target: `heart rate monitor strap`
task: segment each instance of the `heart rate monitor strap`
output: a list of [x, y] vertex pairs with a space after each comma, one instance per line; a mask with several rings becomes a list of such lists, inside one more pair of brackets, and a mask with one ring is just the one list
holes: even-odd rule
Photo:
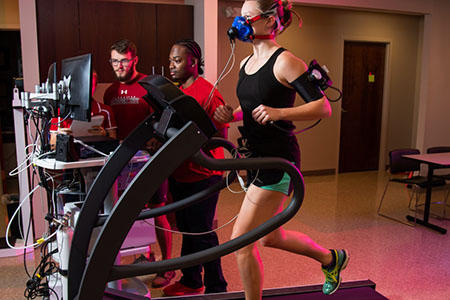
[[310, 73], [306, 72], [299, 77], [293, 81], [289, 83], [295, 90], [304, 100], [307, 103], [320, 99], [324, 96], [324, 94], [318, 85], [311, 81], [309, 77], [310, 77]]

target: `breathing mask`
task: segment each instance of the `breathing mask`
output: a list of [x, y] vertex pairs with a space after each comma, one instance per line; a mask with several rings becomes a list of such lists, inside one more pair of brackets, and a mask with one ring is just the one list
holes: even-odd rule
[[246, 19], [246, 18], [241, 16], [237, 16], [234, 20], [232, 26], [228, 29], [227, 33], [231, 41], [237, 38], [244, 42], [250, 42], [256, 39], [272, 39], [274, 36], [274, 34], [266, 35], [254, 35], [253, 29], [251, 25], [254, 22], [260, 19], [268, 17], [266, 14], [261, 14], [250, 19]]
[[281, 1], [275, 1], [273, 5], [266, 11], [252, 18], [248, 19], [241, 16], [237, 16], [234, 20], [231, 28], [228, 29], [227, 33], [231, 41], [237, 38], [244, 42], [251, 42], [255, 39], [270, 39], [274, 38], [275, 34], [263, 35], [254, 35], [253, 29], [251, 26], [251, 24], [263, 18], [267, 18], [270, 16], [274, 16], [277, 23], [277, 30], [282, 30], [282, 27], [279, 16], [283, 14], [283, 7]]

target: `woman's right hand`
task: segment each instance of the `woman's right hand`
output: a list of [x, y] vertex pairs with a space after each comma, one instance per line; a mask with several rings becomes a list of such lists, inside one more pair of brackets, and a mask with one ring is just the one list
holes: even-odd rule
[[234, 120], [233, 109], [231, 106], [227, 105], [221, 105], [217, 107], [214, 113], [214, 119], [222, 123], [228, 123], [233, 121]]

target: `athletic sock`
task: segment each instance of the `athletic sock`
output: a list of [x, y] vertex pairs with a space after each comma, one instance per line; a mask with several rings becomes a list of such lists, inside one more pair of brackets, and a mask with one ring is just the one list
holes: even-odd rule
[[330, 264], [326, 265], [327, 266], [322, 265], [322, 268], [327, 270], [331, 270], [335, 265], [337, 260], [336, 256], [336, 252], [334, 250], [330, 250], [332, 255], [332, 262], [331, 260]]

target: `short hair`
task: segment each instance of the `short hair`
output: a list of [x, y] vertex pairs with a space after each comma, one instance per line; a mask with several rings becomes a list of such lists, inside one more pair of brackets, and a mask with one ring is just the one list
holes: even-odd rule
[[201, 48], [198, 44], [198, 43], [191, 39], [183, 39], [175, 42], [174, 45], [177, 45], [184, 46], [192, 56], [198, 59], [198, 71], [201, 76], [204, 73], [202, 67], [204, 66], [204, 62], [202, 58], [202, 53]]
[[126, 39], [123, 39], [116, 42], [112, 45], [110, 51], [114, 50], [121, 54], [125, 54], [129, 52], [131, 53], [133, 57], [137, 56], [137, 49], [135, 44], [131, 41]]

